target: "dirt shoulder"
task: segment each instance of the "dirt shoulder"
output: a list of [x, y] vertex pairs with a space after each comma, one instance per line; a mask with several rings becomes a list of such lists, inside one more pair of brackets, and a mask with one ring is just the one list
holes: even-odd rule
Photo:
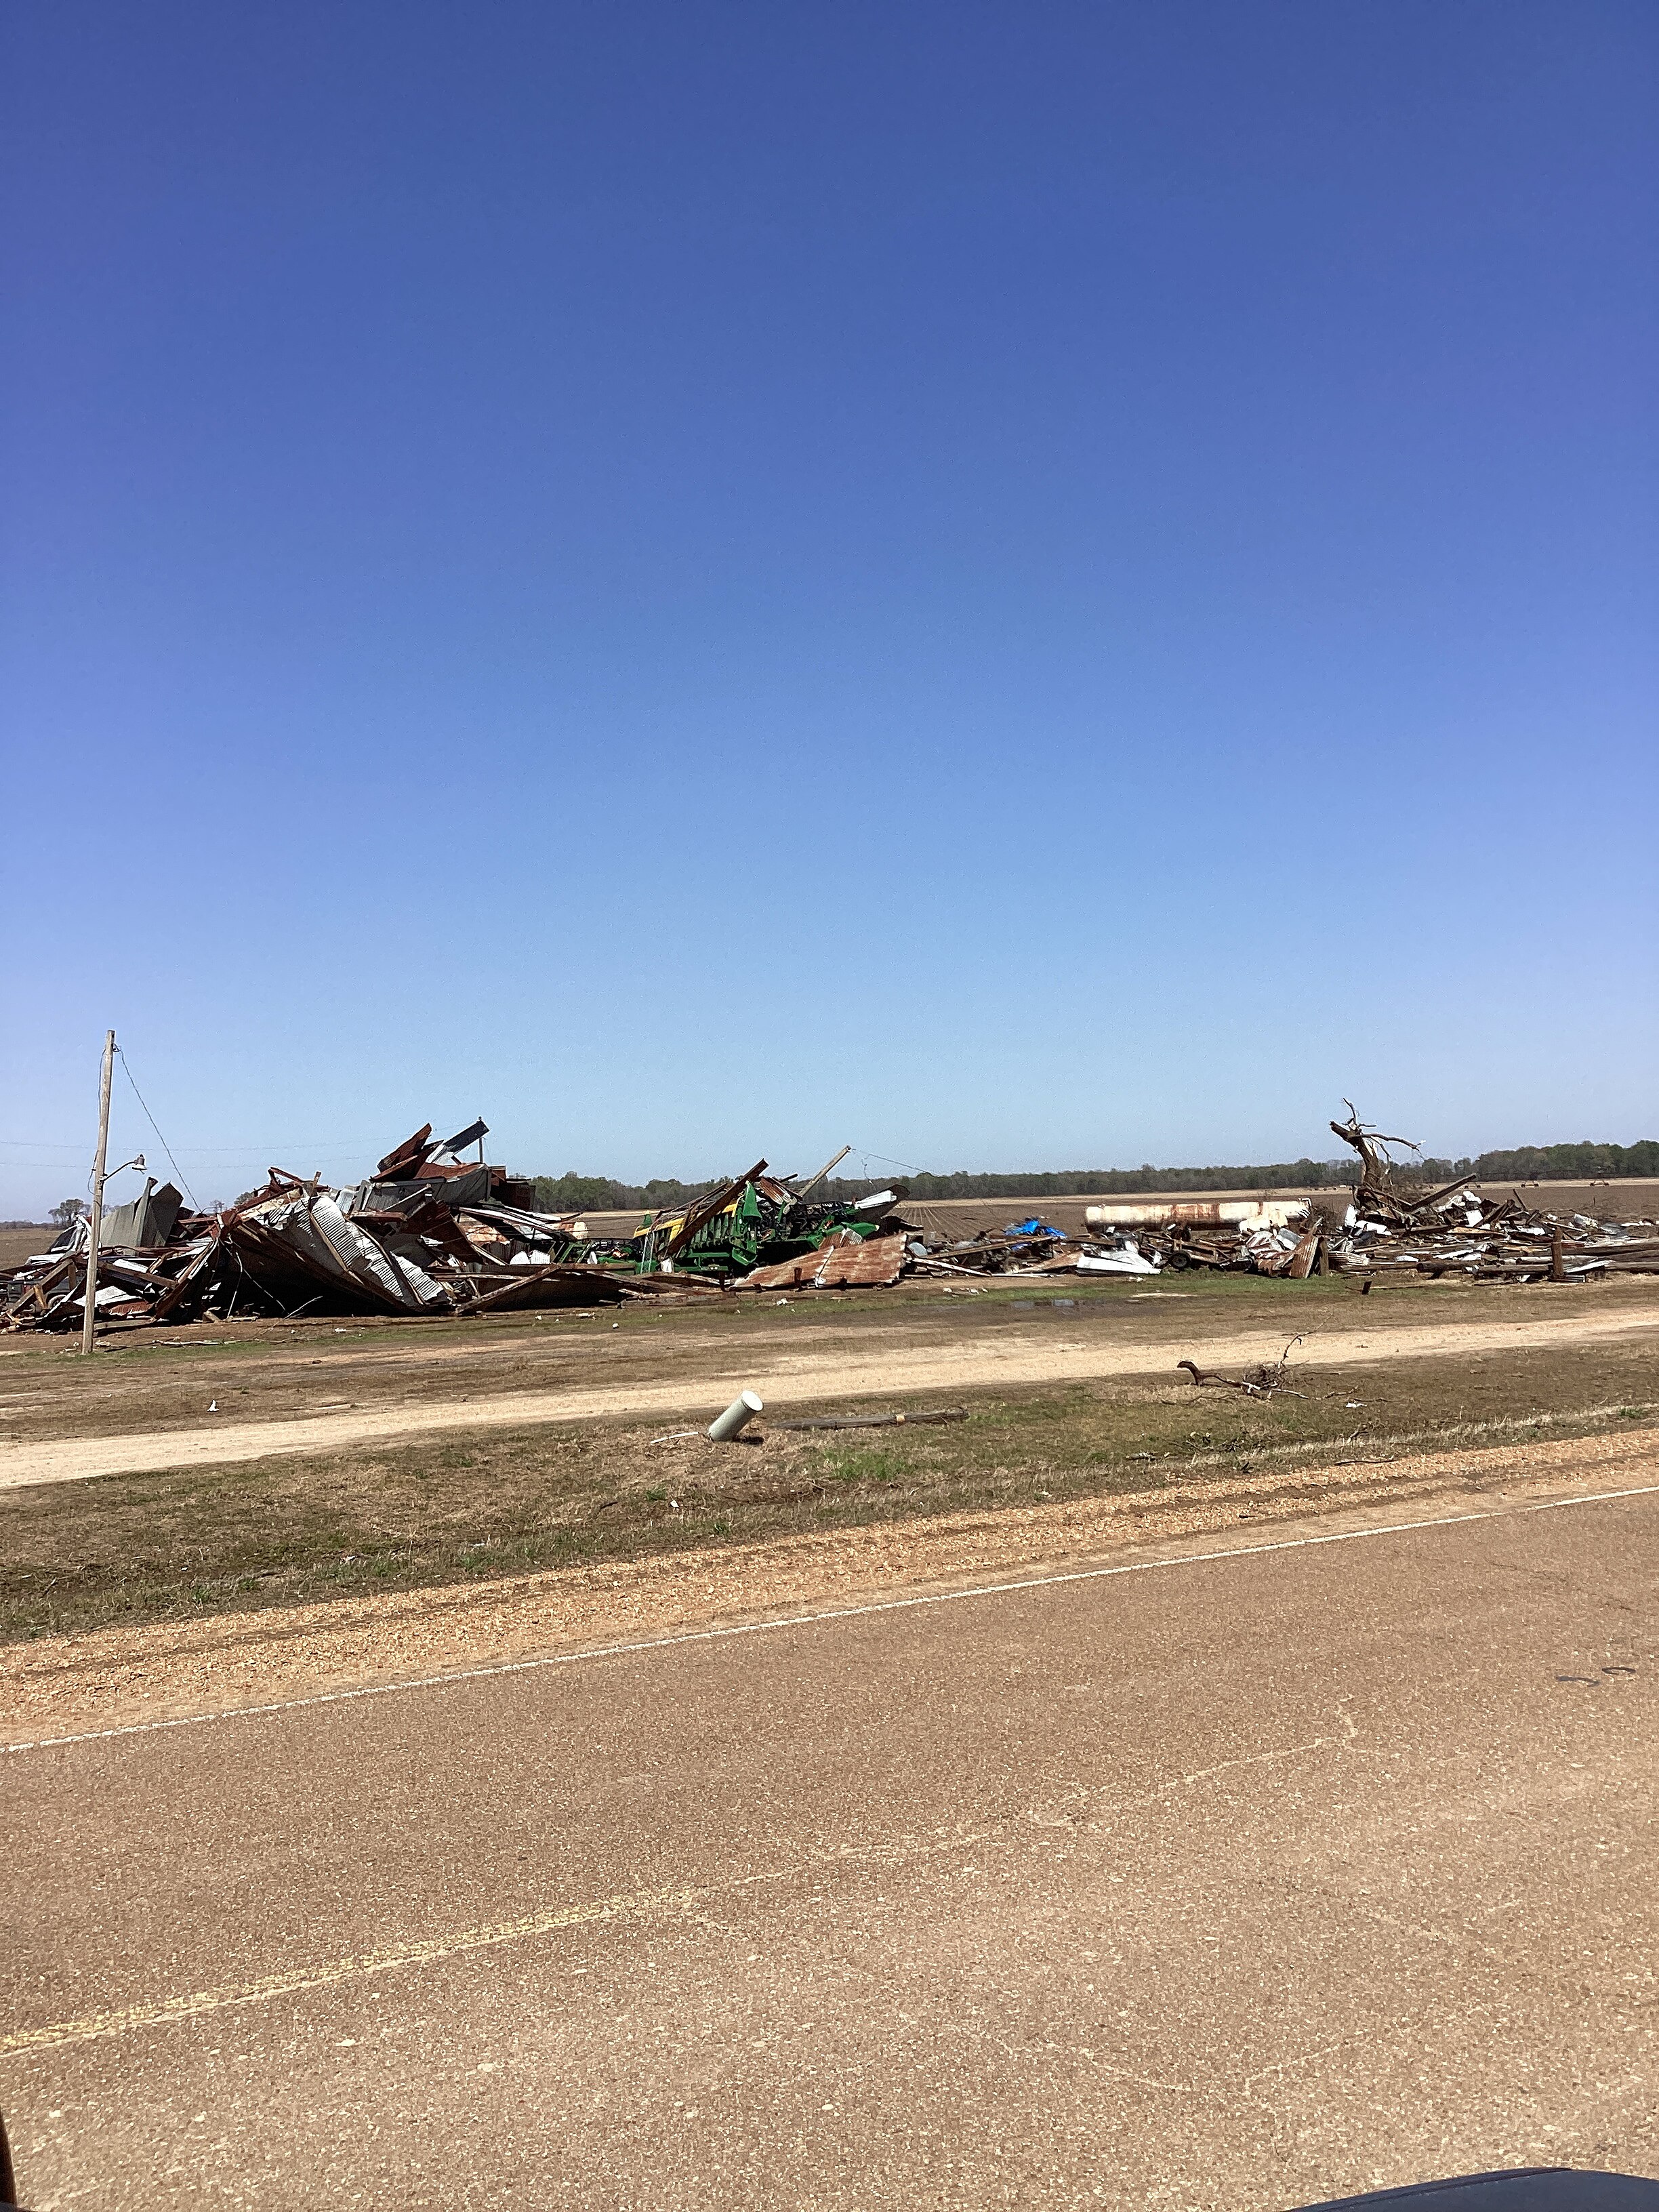
[[1014, 1342], [1036, 1347], [1076, 1340], [1145, 1352], [1151, 1371], [1180, 1337], [1180, 1351], [1207, 1363], [1212, 1347], [1248, 1338], [1251, 1360], [1273, 1357], [1292, 1335], [1310, 1341], [1334, 1330], [1381, 1340], [1404, 1330], [1458, 1325], [1553, 1322], [1560, 1317], [1659, 1316], [1659, 1277], [1626, 1276], [1585, 1285], [1510, 1287], [1411, 1279], [1363, 1295], [1352, 1279], [1285, 1280], [1190, 1272], [1154, 1282], [1007, 1278], [983, 1285], [907, 1284], [892, 1290], [779, 1298], [714, 1297], [690, 1303], [483, 1317], [464, 1322], [385, 1317], [340, 1322], [246, 1322], [113, 1333], [90, 1360], [62, 1338], [0, 1337], [0, 1447], [205, 1426], [211, 1407], [216, 1426], [439, 1405], [544, 1391], [696, 1385], [739, 1372], [745, 1382], [795, 1370], [803, 1359], [824, 1359], [849, 1370], [938, 1352], [944, 1360]]
[[[1264, 1355], [1264, 1315], [1246, 1332], [1183, 1331], [1128, 1342], [1091, 1330], [1080, 1312], [1048, 1309], [1044, 1322], [1025, 1326], [1005, 1306], [1006, 1326], [940, 1342], [859, 1330], [852, 1341], [820, 1331], [812, 1339], [749, 1336], [738, 1361], [730, 1341], [702, 1336], [681, 1346], [680, 1372], [668, 1379], [627, 1378], [540, 1390], [507, 1388], [428, 1403], [386, 1399], [374, 1407], [247, 1422], [225, 1418], [211, 1405], [188, 1426], [0, 1444], [0, 1490], [140, 1472], [245, 1463], [278, 1455], [331, 1452], [439, 1434], [588, 1421], [708, 1416], [746, 1387], [758, 1387], [775, 1414], [832, 1399], [854, 1402], [963, 1389], [1054, 1384], [1166, 1373], [1197, 1346], [1206, 1366], [1237, 1371]], [[1344, 1328], [1310, 1312], [1294, 1358], [1298, 1368], [1346, 1367], [1403, 1358], [1455, 1358], [1517, 1347], [1550, 1349], [1659, 1329], [1659, 1310], [1647, 1296], [1643, 1302], [1572, 1311], [1559, 1304], [1511, 1305], [1500, 1316], [1464, 1322], [1448, 1313], [1416, 1324], [1395, 1312]]]
[[478, 1587], [411, 1592], [39, 1640], [0, 1650], [1, 1741], [12, 1745], [443, 1674], [826, 1607], [871, 1603], [1002, 1576], [1073, 1569], [1226, 1538], [1229, 1545], [1377, 1524], [1410, 1508], [1443, 1513], [1628, 1489], [1659, 1481], [1659, 1427], [1610, 1435], [1429, 1452], [1378, 1464], [1220, 1474], [1147, 1492], [971, 1511], [554, 1571]]

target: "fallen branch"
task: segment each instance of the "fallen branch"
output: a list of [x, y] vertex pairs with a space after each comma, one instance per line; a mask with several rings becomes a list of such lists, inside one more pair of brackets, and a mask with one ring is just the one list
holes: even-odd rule
[[1304, 1340], [1300, 1334], [1291, 1339], [1276, 1363], [1261, 1364], [1248, 1370], [1243, 1378], [1233, 1378], [1217, 1370], [1202, 1370], [1190, 1358], [1176, 1362], [1177, 1369], [1188, 1371], [1196, 1387], [1227, 1387], [1253, 1398], [1264, 1399], [1280, 1394], [1300, 1396], [1304, 1394], [1285, 1391], [1284, 1379], [1287, 1370], [1289, 1352]]
[[816, 1417], [791, 1421], [773, 1422], [774, 1430], [795, 1431], [831, 1430], [877, 1427], [902, 1425], [936, 1425], [963, 1421], [969, 1418], [965, 1408], [909, 1413], [901, 1412], [861, 1415]]

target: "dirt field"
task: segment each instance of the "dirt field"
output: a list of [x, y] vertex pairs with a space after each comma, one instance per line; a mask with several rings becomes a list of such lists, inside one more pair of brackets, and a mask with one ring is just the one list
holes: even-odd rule
[[[1012, 1280], [984, 1288], [917, 1283], [884, 1291], [714, 1300], [665, 1310], [641, 1305], [442, 1322], [391, 1319], [200, 1325], [112, 1337], [86, 1362], [76, 1340], [33, 1335], [0, 1340], [0, 1486], [13, 1466], [55, 1461], [71, 1441], [169, 1436], [188, 1462], [225, 1445], [245, 1425], [306, 1423], [290, 1448], [361, 1443], [441, 1420], [447, 1426], [703, 1407], [750, 1383], [782, 1404], [1159, 1370], [1189, 1355], [1206, 1367], [1262, 1360], [1300, 1334], [1296, 1361], [1316, 1364], [1385, 1344], [1416, 1353], [1542, 1341], [1565, 1326], [1574, 1337], [1647, 1330], [1659, 1320], [1659, 1282], [1641, 1276], [1571, 1285], [1473, 1286], [1449, 1279], [1380, 1285], [1363, 1297], [1353, 1278], [1285, 1281], [1194, 1273], [1156, 1281]], [[260, 1448], [283, 1448], [273, 1431]]]
[[53, 1227], [44, 1226], [32, 1228], [0, 1230], [0, 1267], [13, 1267], [34, 1254], [47, 1250], [58, 1231]]

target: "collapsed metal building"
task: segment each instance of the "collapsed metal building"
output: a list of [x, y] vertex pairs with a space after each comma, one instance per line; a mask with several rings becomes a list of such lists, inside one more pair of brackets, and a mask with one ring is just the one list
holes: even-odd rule
[[[103, 1214], [95, 1266], [97, 1316], [108, 1323], [139, 1325], [241, 1316], [362, 1314], [447, 1316], [695, 1296], [833, 1240], [875, 1238], [881, 1212], [866, 1220], [856, 1205], [811, 1197], [823, 1173], [804, 1186], [769, 1176], [764, 1159], [676, 1215], [647, 1216], [631, 1237], [590, 1238], [580, 1217], [538, 1211], [533, 1182], [459, 1153], [489, 1133], [481, 1121], [446, 1139], [434, 1140], [430, 1123], [392, 1149], [360, 1184], [339, 1188], [274, 1167], [263, 1187], [212, 1212], [191, 1211], [177, 1188], [148, 1182], [139, 1199]], [[0, 1273], [0, 1327], [70, 1330], [83, 1320], [91, 1227], [82, 1218], [46, 1250]], [[896, 1194], [877, 1194], [883, 1212]]]
[[[1175, 1200], [1089, 1206], [1080, 1236], [1034, 1217], [956, 1238], [907, 1213], [902, 1186], [845, 1200], [814, 1195], [844, 1152], [806, 1180], [772, 1175], [764, 1158], [679, 1209], [647, 1213], [630, 1234], [592, 1236], [580, 1216], [538, 1211], [534, 1182], [483, 1160], [483, 1121], [434, 1141], [429, 1123], [393, 1148], [359, 1184], [339, 1188], [273, 1167], [263, 1187], [210, 1213], [191, 1210], [173, 1185], [148, 1182], [139, 1198], [103, 1214], [95, 1270], [97, 1316], [109, 1325], [136, 1326], [242, 1316], [372, 1315], [445, 1316], [753, 1291], [795, 1292], [887, 1286], [906, 1277], [943, 1279], [1018, 1275], [1149, 1276], [1168, 1270], [1240, 1271], [1292, 1279], [1335, 1272], [1371, 1279], [1455, 1275], [1488, 1281], [1579, 1280], [1617, 1272], [1659, 1272], [1659, 1223], [1530, 1209], [1515, 1194], [1487, 1200], [1469, 1176], [1435, 1189], [1420, 1189], [1393, 1155], [1408, 1145], [1363, 1125], [1351, 1107], [1348, 1121], [1330, 1127], [1358, 1155], [1352, 1199]], [[0, 1327], [66, 1331], [82, 1323], [90, 1231], [83, 1218], [46, 1251], [0, 1274]]]

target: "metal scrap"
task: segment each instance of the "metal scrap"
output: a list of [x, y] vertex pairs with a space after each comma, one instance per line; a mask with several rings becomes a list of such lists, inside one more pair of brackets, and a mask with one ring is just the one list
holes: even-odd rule
[[[148, 1183], [139, 1200], [102, 1215], [96, 1264], [95, 1307], [101, 1320], [132, 1324], [183, 1322], [207, 1316], [369, 1314], [429, 1316], [618, 1302], [657, 1288], [590, 1257], [574, 1218], [537, 1212], [534, 1182], [481, 1161], [465, 1164], [442, 1157], [489, 1133], [481, 1121], [447, 1141], [434, 1144], [429, 1124], [392, 1150], [362, 1184], [339, 1190], [273, 1167], [264, 1185], [212, 1214], [185, 1211], [179, 1191]], [[0, 1327], [67, 1330], [82, 1322], [90, 1230], [84, 1219], [65, 1230], [47, 1250], [0, 1274]]]
[[[632, 1237], [592, 1238], [580, 1218], [538, 1211], [534, 1182], [484, 1161], [482, 1119], [441, 1141], [428, 1123], [382, 1156], [362, 1182], [341, 1189], [273, 1167], [264, 1185], [212, 1214], [187, 1211], [178, 1190], [149, 1182], [138, 1200], [104, 1215], [95, 1263], [99, 1318], [133, 1325], [236, 1316], [368, 1314], [417, 1317], [715, 1297], [734, 1283], [773, 1276], [787, 1287], [878, 1286], [896, 1281], [906, 1264], [906, 1234], [886, 1228], [899, 1194], [883, 1190], [855, 1203], [811, 1197], [827, 1169], [802, 1186], [769, 1174], [764, 1158], [676, 1214], [647, 1215]], [[69, 1329], [82, 1319], [89, 1231], [82, 1220], [19, 1267], [0, 1273], [0, 1328]], [[456, 1157], [476, 1142], [477, 1160]]]
[[816, 1248], [770, 1266], [757, 1268], [732, 1283], [733, 1289], [753, 1291], [885, 1286], [897, 1281], [906, 1262], [906, 1239], [902, 1233], [865, 1238], [851, 1229], [843, 1229], [825, 1237]]
[[[1374, 1282], [1458, 1275], [1484, 1282], [1578, 1282], [1617, 1272], [1659, 1272], [1659, 1222], [1539, 1211], [1513, 1194], [1488, 1200], [1468, 1175], [1434, 1189], [1420, 1188], [1407, 1159], [1416, 1146], [1363, 1123], [1350, 1103], [1347, 1121], [1330, 1124], [1358, 1162], [1351, 1199], [1167, 1200], [1089, 1206], [1079, 1237], [1033, 1215], [963, 1237], [944, 1234], [933, 1207], [908, 1217], [902, 1185], [838, 1201], [814, 1195], [842, 1153], [807, 1180], [773, 1175], [763, 1158], [680, 1210], [645, 1215], [631, 1235], [591, 1236], [580, 1218], [538, 1211], [534, 1182], [484, 1160], [483, 1120], [437, 1141], [428, 1122], [386, 1153], [362, 1182], [341, 1189], [273, 1167], [264, 1185], [213, 1213], [191, 1211], [174, 1187], [148, 1181], [138, 1199], [103, 1213], [94, 1269], [96, 1316], [106, 1324], [137, 1326], [234, 1316], [370, 1314], [416, 1318], [659, 1300], [719, 1299], [725, 1292], [878, 1289], [907, 1279], [959, 1285], [1034, 1275], [1142, 1276], [1194, 1269], [1249, 1272], [1293, 1280], [1337, 1273]], [[0, 1328], [66, 1330], [82, 1322], [90, 1230], [83, 1219], [0, 1278]]]

